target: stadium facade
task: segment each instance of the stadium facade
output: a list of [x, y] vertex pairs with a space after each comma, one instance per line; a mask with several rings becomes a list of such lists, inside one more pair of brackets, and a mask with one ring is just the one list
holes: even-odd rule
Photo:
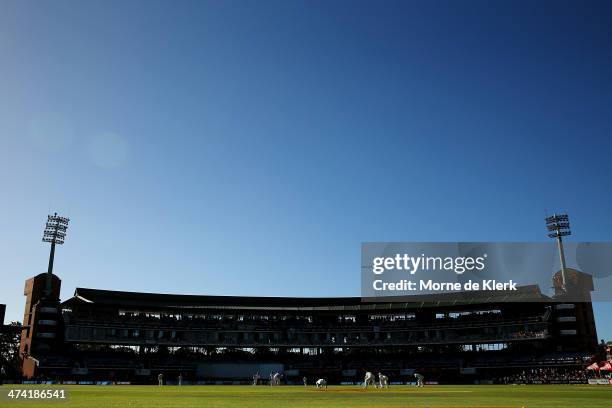
[[[76, 288], [73, 297], [63, 302], [59, 299], [61, 280], [53, 274], [50, 293], [47, 273], [28, 279], [25, 287], [26, 303], [20, 351], [23, 356], [23, 376], [80, 381], [108, 380], [151, 384], [160, 372], [169, 380], [181, 376], [187, 381], [225, 382], [248, 381], [256, 371], [265, 379], [271, 371], [281, 372], [288, 383], [323, 377], [334, 383], [360, 381], [365, 371], [384, 372], [394, 381], [410, 381], [415, 371], [424, 373], [428, 379], [449, 383], [495, 380], [530, 369], [560, 368], [569, 370], [582, 369], [585, 363], [597, 350], [597, 338], [591, 302], [563, 302], [562, 293], [546, 298], [537, 286], [522, 286], [516, 294], [521, 302], [507, 302], [501, 293], [497, 299], [489, 293], [474, 293], [470, 298], [439, 295], [430, 301], [403, 299], [399, 302], [380, 299], [367, 302], [358, 297], [336, 298], [241, 297], [158, 294]], [[589, 276], [572, 270], [571, 274], [591, 287]]]

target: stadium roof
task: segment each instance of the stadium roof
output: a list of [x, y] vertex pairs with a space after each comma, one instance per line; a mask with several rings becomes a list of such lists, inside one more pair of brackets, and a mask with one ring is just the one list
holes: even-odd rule
[[72, 298], [62, 304], [67, 307], [86, 304], [105, 305], [128, 308], [167, 309], [253, 309], [276, 310], [377, 310], [453, 306], [489, 303], [543, 301], [550, 300], [547, 296], [543, 295], [537, 285], [521, 286], [515, 292], [496, 292], [492, 293], [488, 291], [468, 292], [377, 298], [345, 297], [314, 298], [280, 297], [221, 296], [199, 295], [165, 294], [103, 290], [86, 288], [77, 288]]

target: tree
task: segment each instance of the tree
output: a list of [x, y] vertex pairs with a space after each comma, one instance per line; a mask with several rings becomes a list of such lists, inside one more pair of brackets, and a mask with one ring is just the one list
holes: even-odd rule
[[21, 358], [19, 354], [19, 349], [22, 325], [18, 322], [12, 322], [12, 324], [0, 326], [0, 365], [4, 367], [8, 377], [12, 377], [14, 378], [20, 376]]

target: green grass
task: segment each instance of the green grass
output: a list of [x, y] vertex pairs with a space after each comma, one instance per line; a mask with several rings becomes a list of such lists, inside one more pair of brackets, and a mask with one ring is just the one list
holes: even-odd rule
[[[526, 386], [429, 386], [419, 389], [408, 386], [392, 386], [389, 390], [363, 389], [358, 386], [331, 386], [326, 390], [316, 390], [312, 385], [306, 388], [302, 386], [182, 386], [63, 386], [69, 393], [69, 401], [52, 403], [46, 402], [14, 402], [0, 401], [0, 406], [55, 407], [105, 408], [110, 407], [144, 408], [165, 407], [238, 407], [242, 408], [257, 407], [275, 408], [286, 407], [330, 408], [343, 407], [359, 408], [430, 407], [570, 407], [612, 407], [612, 386], [566, 385], [530, 385]], [[5, 385], [0, 388], [4, 394], [8, 388], [57, 388], [61, 386], [25, 386]]]

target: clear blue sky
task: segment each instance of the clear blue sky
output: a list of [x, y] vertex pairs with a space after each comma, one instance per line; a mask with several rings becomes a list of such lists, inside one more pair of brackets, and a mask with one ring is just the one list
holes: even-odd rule
[[[76, 286], [156, 292], [245, 295], [336, 296], [359, 295], [361, 241], [545, 241], [544, 209], [569, 211], [573, 224], [573, 241], [610, 241], [612, 154], [612, 10], [610, 2], [454, 1], [393, 2], [295, 1], [96, 1], [0, 1], [0, 78], [1, 270], [0, 303], [8, 303], [8, 319], [22, 319], [24, 279], [46, 270], [48, 247], [40, 241], [46, 213], [56, 210], [72, 219], [66, 244], [57, 251], [56, 272], [63, 280], [62, 298], [68, 298]], [[612, 338], [611, 303], [596, 306], [600, 337]]]

